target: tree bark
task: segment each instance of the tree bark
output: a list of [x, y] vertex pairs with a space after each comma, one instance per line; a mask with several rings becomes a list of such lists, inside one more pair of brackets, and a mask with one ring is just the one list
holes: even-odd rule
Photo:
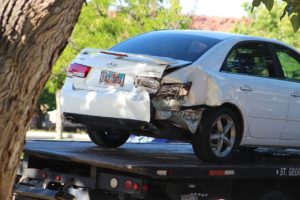
[[63, 137], [63, 133], [62, 120], [61, 111], [60, 98], [61, 90], [59, 89], [57, 89], [55, 93], [56, 101], [56, 139], [61, 140]]
[[0, 0], [0, 87], [0, 180], [0, 200], [6, 200], [11, 199], [11, 192], [21, 151], [25, 142], [25, 134], [31, 121], [37, 100], [50, 74], [52, 66], [66, 45], [69, 37], [78, 18], [84, 0]]

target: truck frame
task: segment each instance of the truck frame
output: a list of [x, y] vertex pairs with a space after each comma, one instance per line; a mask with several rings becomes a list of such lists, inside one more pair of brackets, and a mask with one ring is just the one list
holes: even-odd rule
[[117, 149], [107, 149], [99, 147], [90, 142], [66, 141], [40, 141], [27, 141], [17, 175], [13, 196], [15, 200], [31, 200], [35, 199], [60, 200], [78, 199], [83, 200], [124, 200], [131, 199], [162, 200], [295, 200], [300, 199], [300, 192], [298, 188], [300, 184], [300, 150], [292, 149], [259, 148], [255, 150], [245, 151], [240, 150], [235, 157], [232, 162], [219, 164], [201, 162], [193, 153], [192, 148], [189, 144], [181, 143], [154, 143], [138, 144], [128, 143]]

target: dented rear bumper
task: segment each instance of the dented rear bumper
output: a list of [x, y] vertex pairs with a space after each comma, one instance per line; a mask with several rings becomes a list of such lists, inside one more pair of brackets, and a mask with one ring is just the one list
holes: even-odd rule
[[61, 100], [62, 112], [65, 113], [75, 113], [81, 115], [99, 116], [106, 117], [122, 119], [126, 119], [150, 122], [150, 100], [149, 93], [145, 91], [133, 92], [115, 90], [104, 88], [100, 90], [96, 91], [82, 90], [78, 90], [74, 89], [71, 82], [67, 80], [62, 90]]
[[126, 119], [119, 118], [105, 117], [94, 116], [86, 115], [71, 113], [65, 113], [67, 112], [63, 113], [64, 117], [69, 121], [77, 123], [85, 124], [91, 126], [97, 126], [106, 129], [112, 129], [130, 131], [139, 131], [137, 132], [143, 131], [147, 131], [154, 132], [158, 129], [155, 126], [148, 122], [138, 120]]

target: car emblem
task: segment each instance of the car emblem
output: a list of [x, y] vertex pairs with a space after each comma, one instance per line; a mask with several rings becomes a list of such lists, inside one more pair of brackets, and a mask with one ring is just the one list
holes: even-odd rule
[[117, 67], [117, 63], [111, 62], [109, 63], [107, 63], [107, 67], [110, 68], [116, 68]]

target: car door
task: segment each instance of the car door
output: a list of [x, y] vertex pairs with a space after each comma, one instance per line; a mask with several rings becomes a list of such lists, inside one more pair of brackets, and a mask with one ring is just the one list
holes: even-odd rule
[[261, 42], [243, 42], [243, 43], [236, 45], [229, 54], [222, 68], [223, 71], [226, 71], [232, 74], [232, 80], [236, 86], [236, 92], [242, 107], [246, 114], [246, 118], [248, 125], [251, 137], [270, 139], [279, 139], [283, 131], [288, 108], [288, 98], [286, 94], [286, 82], [275, 78], [278, 70], [275, 66], [275, 63], [268, 44]]
[[292, 49], [279, 45], [272, 45], [280, 64], [286, 81], [288, 86], [287, 95], [289, 98], [289, 107], [288, 112], [287, 119], [283, 135], [282, 135], [281, 139], [300, 140], [300, 55]]

